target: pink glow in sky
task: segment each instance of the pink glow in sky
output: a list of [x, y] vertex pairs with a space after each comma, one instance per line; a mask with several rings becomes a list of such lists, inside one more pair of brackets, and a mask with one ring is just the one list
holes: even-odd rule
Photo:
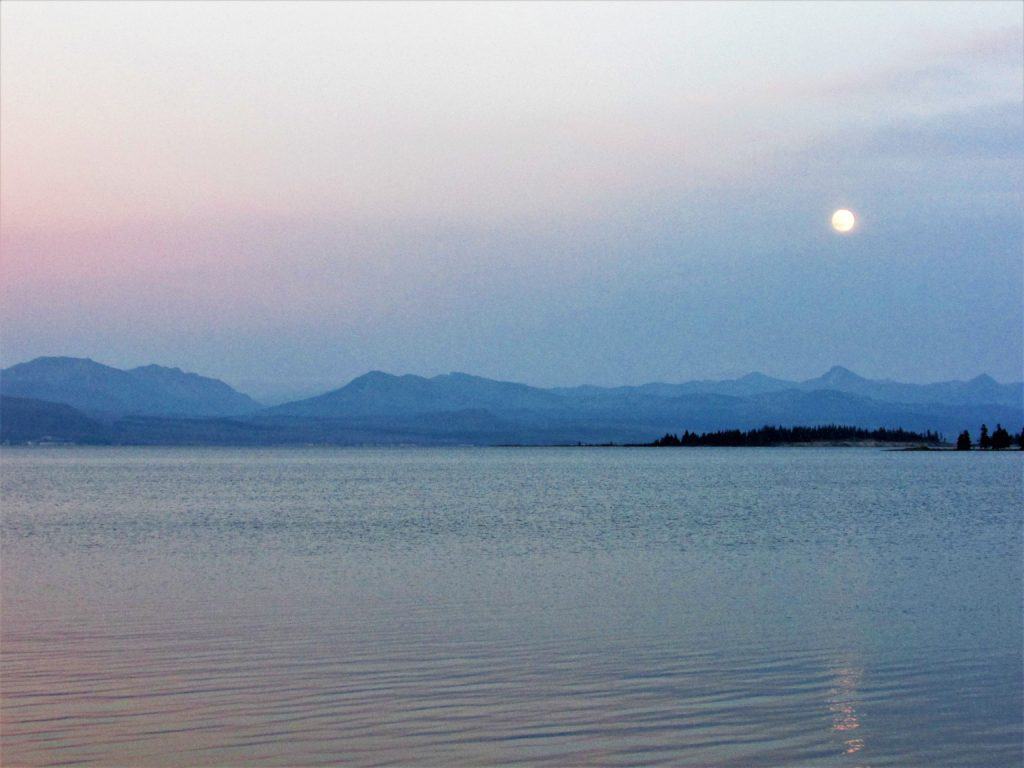
[[[0, 184], [4, 365], [38, 354], [87, 354], [115, 364], [165, 362], [239, 380], [340, 379], [369, 367], [467, 369], [538, 382], [672, 378], [769, 366], [780, 354], [759, 356], [764, 334], [782, 335], [793, 296], [764, 297], [760, 322], [736, 327], [727, 312], [699, 330], [687, 319], [661, 329], [672, 350], [714, 345], [691, 357], [636, 343], [645, 321], [631, 310], [644, 294], [674, 285], [677, 297], [699, 284], [751, 306], [732, 265], [744, 259], [769, 282], [835, 246], [819, 226], [839, 204], [867, 212], [864, 236], [843, 245], [859, 259], [877, 259], [883, 234], [912, 245], [895, 256], [928, 275], [937, 263], [923, 264], [952, 214], [984, 236], [972, 263], [962, 253], [940, 256], [964, 267], [944, 300], [969, 304], [978, 299], [965, 287], [1017, 268], [1009, 255], [1021, 236], [1012, 209], [1020, 194], [1021, 17], [1018, 3], [778, 4], [566, 4], [98, 3], [3, 3], [0, 48]], [[1020, 326], [980, 323], [968, 353], [942, 349], [914, 358], [920, 342], [894, 340], [889, 350], [850, 349], [842, 361], [793, 352], [791, 375], [812, 374], [834, 362], [862, 363], [864, 373], [976, 374], [979, 366], [1006, 377], [1019, 357]], [[619, 317], [602, 344], [580, 351], [560, 312], [565, 301], [582, 316]], [[917, 284], [892, 301], [901, 306], [932, 303], [941, 287]], [[994, 288], [1009, 323], [1018, 318], [1019, 289]], [[848, 285], [878, 302], [866, 275]]]

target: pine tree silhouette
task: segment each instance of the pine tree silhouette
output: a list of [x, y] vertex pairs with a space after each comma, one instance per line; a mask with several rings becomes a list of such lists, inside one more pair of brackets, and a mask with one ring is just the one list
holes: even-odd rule
[[767, 425], [759, 429], [744, 431], [737, 429], [697, 434], [686, 429], [680, 437], [669, 433], [648, 445], [663, 447], [690, 446], [756, 447], [784, 444], [853, 441], [864, 441], [868, 440], [885, 443], [901, 443], [938, 444], [944, 441], [939, 433], [930, 430], [920, 433], [901, 429], [881, 428], [873, 430], [832, 424], [824, 426], [806, 427], [776, 427]]
[[1008, 432], [1001, 424], [997, 424], [997, 427], [992, 436], [992, 450], [1004, 450], [1010, 447], [1012, 443], [1012, 440]]
[[990, 449], [992, 446], [992, 442], [989, 434], [987, 425], [982, 424], [980, 431], [979, 444], [979, 448], [986, 450]]
[[957, 451], [968, 451], [971, 449], [972, 445], [969, 433], [966, 429], [958, 437], [956, 445]]

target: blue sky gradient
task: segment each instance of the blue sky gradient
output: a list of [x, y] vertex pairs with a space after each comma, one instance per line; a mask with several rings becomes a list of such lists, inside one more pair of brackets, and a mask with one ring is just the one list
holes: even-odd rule
[[[1021, 195], [1024, 184], [1024, 11], [1019, 3], [388, 4], [6, 3], [0, 11], [0, 247], [0, 357], [5, 365], [42, 354], [83, 355], [123, 367], [156, 361], [218, 376], [257, 395], [316, 392], [371, 369], [428, 374], [458, 370], [540, 384], [614, 384], [738, 375], [754, 370], [789, 378], [813, 377], [837, 362], [869, 376], [921, 381], [991, 374], [1003, 380], [1022, 378], [1024, 338]], [[831, 232], [828, 218], [837, 206], [855, 210], [860, 226], [848, 237]]]

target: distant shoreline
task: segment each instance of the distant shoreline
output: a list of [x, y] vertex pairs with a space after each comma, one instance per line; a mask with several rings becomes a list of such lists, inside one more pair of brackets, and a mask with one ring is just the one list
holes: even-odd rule
[[[822, 441], [818, 442], [795, 442], [777, 443], [765, 445], [712, 445], [670, 446], [674, 448], [885, 448], [897, 450], [956, 450], [951, 445], [935, 446], [923, 446], [918, 442], [897, 443], [877, 441]], [[631, 448], [663, 448], [668, 446], [660, 446], [647, 443], [601, 443], [577, 445], [571, 444], [558, 445], [549, 447], [578, 447], [595, 448], [608, 447]], [[529, 447], [523, 446], [509, 445], [508, 447]]]
[[[66, 448], [115, 449], [198, 449], [231, 450], [305, 450], [316, 449], [345, 450], [372, 450], [501, 449], [637, 449], [662, 447], [643, 443], [611, 443], [495, 444], [461, 443], [442, 444], [414, 443], [375, 443], [353, 444], [331, 443], [232, 444], [192, 443], [168, 443], [156, 444], [122, 443], [21, 442], [17, 443], [0, 443], [0, 452], [10, 450]], [[859, 442], [784, 443], [768, 445], [679, 446], [698, 449], [769, 449], [773, 448], [822, 449], [874, 449], [895, 452], [1004, 453], [1018, 453], [1024, 456], [1024, 451], [1014, 448], [1003, 450], [987, 450], [974, 447], [968, 451], [958, 450], [953, 445], [925, 446], [915, 443], [884, 443], [867, 441]]]

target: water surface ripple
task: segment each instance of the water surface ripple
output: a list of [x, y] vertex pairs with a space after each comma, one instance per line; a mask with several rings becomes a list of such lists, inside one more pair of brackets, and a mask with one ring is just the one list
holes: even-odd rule
[[332, 765], [1017, 766], [1023, 763], [1022, 457], [1011, 455], [912, 454], [860, 449], [439, 449], [435, 450], [5, 449], [0, 454], [3, 505], [0, 520], [0, 761], [3, 765], [266, 766]]

